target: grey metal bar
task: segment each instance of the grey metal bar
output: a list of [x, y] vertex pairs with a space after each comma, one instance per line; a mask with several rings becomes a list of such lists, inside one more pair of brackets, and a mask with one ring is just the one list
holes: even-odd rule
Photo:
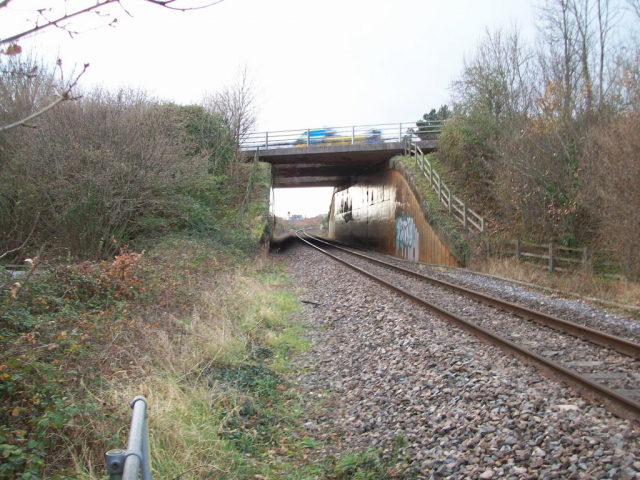
[[137, 480], [139, 476], [144, 480], [152, 480], [152, 475], [150, 465], [150, 450], [149, 446], [147, 414], [147, 403], [145, 397], [137, 396], [130, 404], [133, 410], [127, 450], [111, 450], [105, 453], [105, 457], [107, 469], [111, 480]]

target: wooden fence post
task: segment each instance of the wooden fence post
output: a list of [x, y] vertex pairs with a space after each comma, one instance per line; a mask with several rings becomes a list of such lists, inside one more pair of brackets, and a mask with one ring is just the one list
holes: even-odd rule
[[441, 180], [441, 176], [439, 176], [438, 179], [438, 204], [441, 200], [441, 186], [442, 182]]
[[451, 189], [449, 189], [448, 192], [448, 212], [450, 216], [452, 212], [452, 198]]
[[553, 272], [554, 271], [553, 252], [553, 245], [551, 241], [549, 244], [549, 261], [548, 268], [549, 272]]
[[518, 261], [520, 258], [520, 239], [516, 239], [515, 244], [515, 257]]
[[463, 224], [464, 228], [467, 228], [467, 207], [465, 202], [463, 205]]
[[584, 247], [583, 251], [582, 266], [585, 271], [588, 270], [588, 248], [586, 247]]
[[430, 188], [433, 184], [433, 166], [434, 165], [430, 164], [429, 178], [429, 182]]

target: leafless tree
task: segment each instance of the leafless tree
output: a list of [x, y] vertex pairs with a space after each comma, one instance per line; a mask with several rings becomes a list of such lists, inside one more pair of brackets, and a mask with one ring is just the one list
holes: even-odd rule
[[598, 97], [599, 105], [603, 105], [605, 100], [605, 91], [606, 93], [605, 78], [606, 59], [610, 48], [610, 38], [613, 31], [618, 22], [620, 13], [619, 9], [609, 0], [597, 0], [597, 12], [598, 34]]
[[534, 54], [523, 42], [516, 26], [509, 31], [497, 30], [487, 32], [473, 56], [465, 58], [463, 71], [460, 79], [451, 83], [454, 96], [454, 106], [460, 111], [468, 112], [475, 109], [482, 109], [497, 119], [505, 119], [528, 112], [533, 106], [534, 98], [532, 89], [535, 83], [533, 66]]
[[572, 12], [573, 0], [548, 0], [539, 10], [539, 30], [546, 42], [547, 51], [541, 55], [541, 61], [548, 85], [558, 83], [562, 85], [561, 94], [563, 116], [566, 122], [572, 117], [576, 99], [579, 95], [576, 91], [578, 87], [577, 77], [580, 67], [580, 55], [577, 49], [579, 33]]
[[636, 14], [640, 19], [640, 0], [626, 0], [627, 3]]
[[[612, 36], [620, 17], [619, 3], [614, 0], [546, 0], [541, 9], [539, 17], [541, 31], [546, 42], [546, 50], [542, 52], [541, 63], [546, 66], [547, 81], [549, 85], [561, 79], [564, 117], [568, 119], [582, 111], [590, 115], [597, 100], [598, 105], [604, 105], [607, 86], [605, 75], [608, 55], [612, 49]], [[597, 98], [593, 98], [597, 90]]]
[[582, 93], [586, 100], [586, 113], [590, 114], [592, 109], [593, 101], [593, 90], [590, 60], [593, 42], [592, 27], [592, 2], [589, 0], [569, 0], [567, 3], [571, 13], [576, 35], [576, 45], [574, 49], [579, 58], [583, 92]]
[[[0, 15], [10, 13], [13, 7], [17, 5], [20, 13], [29, 27], [22, 29], [18, 29], [0, 38], [0, 56], [15, 56], [23, 52], [19, 42], [28, 37], [41, 32], [54, 29], [61, 29], [73, 37], [80, 32], [74, 29], [73, 22], [79, 18], [94, 14], [100, 25], [115, 26], [118, 20], [117, 12], [112, 7], [119, 7], [122, 13], [130, 15], [120, 0], [90, 0], [81, 4], [69, 2], [65, 0], [57, 0], [46, 2], [35, 8], [30, 4], [25, 4], [20, 0], [0, 0]], [[73, 90], [88, 67], [88, 62], [81, 71], [62, 84], [51, 101], [37, 110], [26, 112], [22, 118], [12, 123], [0, 125], [0, 132], [21, 126], [28, 126], [29, 122], [33, 120], [63, 102], [74, 99]], [[209, 7], [225, 0], [140, 0], [162, 8], [184, 12]]]
[[255, 86], [251, 78], [248, 68], [246, 66], [239, 71], [236, 81], [231, 85], [214, 94], [206, 95], [203, 101], [203, 106], [207, 112], [216, 118], [219, 118], [226, 129], [232, 136], [231, 140], [234, 146], [234, 157], [230, 163], [230, 174], [232, 178], [235, 170], [235, 162], [241, 159], [239, 148], [246, 136], [254, 130], [256, 123], [256, 117], [257, 109], [255, 93]]

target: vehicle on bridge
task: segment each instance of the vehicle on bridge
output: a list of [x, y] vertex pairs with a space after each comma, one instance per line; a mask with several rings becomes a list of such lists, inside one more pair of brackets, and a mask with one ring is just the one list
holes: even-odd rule
[[316, 129], [310, 130], [302, 135], [294, 141], [294, 145], [298, 147], [306, 147], [308, 143], [309, 145], [328, 144], [333, 143], [332, 140], [341, 138], [337, 134], [334, 129], [326, 128]]
[[370, 129], [365, 134], [357, 135], [338, 135], [334, 129], [328, 128], [320, 129], [310, 130], [294, 141], [294, 146], [299, 147], [305, 147], [313, 145], [341, 145], [360, 144], [364, 143], [371, 144], [383, 143], [381, 130], [375, 129]]

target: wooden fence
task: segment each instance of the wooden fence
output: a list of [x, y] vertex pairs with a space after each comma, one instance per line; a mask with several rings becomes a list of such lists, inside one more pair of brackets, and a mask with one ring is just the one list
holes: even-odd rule
[[518, 260], [525, 259], [544, 264], [549, 272], [574, 270], [578, 268], [611, 277], [630, 276], [630, 262], [623, 263], [615, 260], [614, 256], [615, 252], [611, 250], [601, 250], [591, 249], [587, 247], [579, 248], [565, 247], [551, 243], [545, 244], [537, 244], [518, 240], [509, 242], [510, 248], [506, 249], [505, 253], [512, 255]]

